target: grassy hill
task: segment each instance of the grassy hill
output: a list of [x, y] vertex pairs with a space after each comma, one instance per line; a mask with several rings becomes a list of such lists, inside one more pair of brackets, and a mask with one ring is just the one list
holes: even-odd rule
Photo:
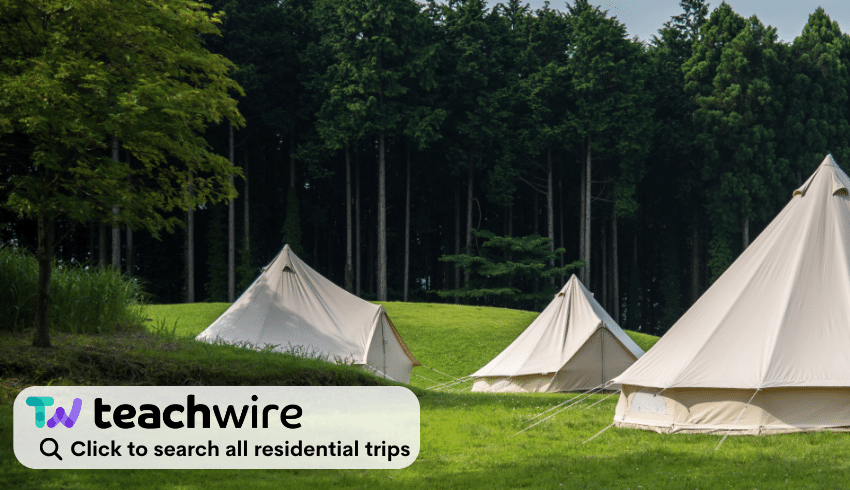
[[[612, 428], [590, 440], [611, 423], [617, 396], [597, 395], [523, 433], [516, 434], [540, 419], [534, 416], [564, 401], [576, 398], [575, 394], [476, 394], [465, 391], [443, 392], [416, 388], [421, 408], [421, 450], [415, 463], [398, 470], [167, 470], [32, 471], [20, 465], [11, 453], [11, 401], [22, 383], [0, 369], [0, 484], [0, 488], [156, 488], [177, 489], [380, 488], [602, 488], [606, 489], [699, 488], [850, 488], [850, 440], [845, 433], [820, 433], [728, 438], [719, 451], [714, 451], [721, 435], [661, 435], [649, 432]], [[470, 374], [510, 343], [537, 315], [530, 312], [461, 306], [388, 303], [384, 306], [413, 352], [426, 366], [454, 376]], [[166, 359], [148, 369], [165, 372], [175, 366], [202, 364], [227, 366], [236, 362], [229, 384], [262, 384], [259, 379], [238, 378], [240, 372], [248, 376], [254, 364], [275, 363], [283, 355], [243, 350], [209, 350], [191, 347], [192, 341], [179, 339], [197, 334], [226, 308], [225, 304], [158, 306], [146, 310], [152, 330], [173, 330], [179, 337], [156, 336], [149, 347], [135, 347], [110, 359]], [[120, 337], [76, 337], [55, 351], [59, 357], [62, 351], [120, 350]], [[416, 369], [411, 385], [425, 387], [443, 379], [439, 373], [424, 367]], [[68, 382], [61, 372], [54, 372], [40, 377], [38, 383]], [[630, 332], [631, 336], [646, 350], [656, 338]], [[6, 349], [7, 339], [0, 338], [0, 360], [12, 350], [28, 350], [22, 344]], [[315, 370], [336, 369], [312, 360]]]
[[259, 352], [229, 345], [211, 345], [186, 339], [154, 335], [142, 332], [125, 332], [113, 335], [85, 335], [53, 334], [51, 350], [32, 348], [30, 335], [0, 334], [0, 380], [15, 380], [16, 385], [45, 385], [49, 383], [71, 385], [146, 385], [150, 386], [197, 385], [225, 386], [238, 385], [275, 385], [338, 386], [386, 384], [384, 380], [371, 375], [356, 367], [332, 364], [325, 361], [266, 351]]

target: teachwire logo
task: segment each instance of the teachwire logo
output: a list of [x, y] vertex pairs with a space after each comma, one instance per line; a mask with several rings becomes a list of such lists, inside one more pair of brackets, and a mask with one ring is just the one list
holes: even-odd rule
[[[67, 428], [72, 428], [78, 419], [81, 411], [82, 401], [80, 398], [74, 398], [70, 414], [67, 413], [63, 407], [57, 407], [53, 417], [46, 421], [47, 428], [53, 428], [61, 423]], [[52, 397], [27, 397], [26, 404], [35, 408], [35, 424], [37, 428], [42, 428], [45, 426], [46, 412], [46, 407], [54, 405], [54, 400]]]
[[368, 387], [186, 386], [30, 386], [15, 396], [12, 438], [15, 456], [24, 466], [35, 469], [190, 469], [227, 468], [231, 469], [360, 468], [388, 469], [405, 467], [415, 461], [420, 449], [419, 399], [409, 389], [395, 386]]

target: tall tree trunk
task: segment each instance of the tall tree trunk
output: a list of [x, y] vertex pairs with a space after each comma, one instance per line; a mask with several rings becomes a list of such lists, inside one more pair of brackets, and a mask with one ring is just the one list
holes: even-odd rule
[[[425, 302], [429, 302], [429, 297], [428, 293], [432, 290], [432, 281], [431, 254], [425, 253], [424, 255], [425, 275], [424, 292], [424, 296]], [[424, 250], [431, 250], [431, 239], [430, 234], [425, 234], [424, 239]]]
[[194, 209], [188, 208], [186, 216], [187, 223], [186, 246], [186, 292], [185, 303], [195, 303], [195, 287], [194, 289], [195, 279], [194, 234]]
[[111, 240], [112, 244], [111, 251], [111, 262], [113, 270], [117, 272], [121, 272], [121, 228], [117, 221], [119, 212], [120, 214], [120, 209], [118, 205], [113, 205], [112, 209], [113, 217], [113, 221], [111, 231]]
[[744, 218], [742, 226], [742, 241], [743, 249], [747, 248], [749, 244], [749, 218]]
[[533, 197], [533, 226], [532, 233], [539, 236], [539, 197], [537, 191], [533, 189], [532, 193]]
[[[467, 202], [466, 246], [466, 255], [472, 255], [472, 231], [473, 227], [472, 223], [473, 217], [473, 185], [474, 156], [469, 160], [468, 177]], [[464, 272], [464, 286], [468, 286], [470, 278], [470, 271], [467, 267]]]
[[408, 142], [406, 158], [407, 173], [406, 178], [406, 191], [405, 214], [404, 258], [404, 270], [403, 301], [407, 303], [408, 299], [410, 250], [410, 176], [411, 171], [410, 158], [410, 148]]
[[[233, 303], [235, 300], [235, 203], [234, 199], [230, 199], [228, 209], [228, 302]], [[229, 162], [232, 167], [234, 164], [234, 128], [231, 123], [229, 126]], [[234, 176], [231, 172], [229, 179], [232, 188], [234, 185]]]
[[[112, 212], [113, 216], [112, 223], [112, 266], [113, 270], [120, 272], [121, 268], [121, 229], [118, 222], [118, 216], [120, 212], [120, 208], [116, 203], [112, 207]], [[119, 163], [119, 144], [117, 136], [113, 134], [112, 143], [112, 160]]]
[[[585, 177], [586, 167], [581, 165], [580, 203], [579, 252], [579, 258], [583, 261], [585, 257], [585, 248], [586, 244], [585, 233], [585, 216], [587, 211], [586, 206], [586, 201], [585, 196], [587, 188], [585, 183], [586, 179]], [[585, 274], [585, 267], [582, 266], [579, 270], [578, 276], [580, 281], [585, 284], [587, 284]]]
[[[369, 233], [369, 244], [367, 264], [368, 290], [370, 295], [375, 294], [376, 290], [375, 286], [377, 274], [375, 265], [377, 252], [376, 249], [376, 233]], [[373, 219], [369, 224], [376, 224]]]
[[68, 237], [68, 260], [80, 262], [80, 254], [78, 250], [79, 246], [78, 239], [78, 228], [76, 224], [70, 225], [70, 229], [67, 233]]
[[600, 228], [601, 234], [600, 240], [601, 250], [601, 254], [600, 261], [602, 265], [601, 270], [601, 293], [602, 291], [601, 303], [606, 311], [611, 311], [610, 307], [608, 289], [608, 282], [607, 278], [608, 270], [608, 263], [607, 248], [608, 246], [606, 228], [603, 223]]
[[[510, 236], [509, 231], [510, 210], [510, 206], [505, 206], [503, 214], [503, 235], [507, 237]], [[503, 252], [503, 257], [505, 261], [509, 261], [510, 251], [506, 248]], [[507, 287], [507, 279], [499, 279], [498, 284], [501, 287]]]
[[289, 167], [289, 189], [295, 189], [295, 151], [296, 147], [295, 140], [295, 134], [293, 131], [290, 136]]
[[133, 277], [133, 256], [134, 252], [133, 243], [133, 231], [130, 225], [126, 225], [125, 229], [126, 241], [126, 273], [128, 277]]
[[641, 307], [641, 290], [640, 286], [641, 282], [641, 275], [638, 264], [638, 233], [633, 234], [632, 259], [630, 274], [627, 318], [628, 329], [635, 331], [640, 330], [642, 321], [640, 313]]
[[90, 223], [87, 227], [88, 234], [89, 240], [89, 245], [88, 260], [94, 261], [96, 253], [96, 239], [95, 237], [96, 233], [95, 228], [96, 230], [96, 224]]
[[[548, 233], [550, 253], [554, 254], [555, 247], [554, 242], [554, 200], [553, 177], [552, 154], [551, 145], [547, 152], [547, 205]], [[550, 268], [554, 268], [555, 261], [554, 256], [549, 261]], [[552, 275], [549, 279], [550, 285], [554, 287], [555, 283], [555, 279]]]
[[[513, 209], [513, 205], [508, 206], [508, 227], [507, 236], [513, 237], [513, 222], [514, 216]], [[511, 251], [506, 250], [506, 256], [508, 261], [512, 261], [513, 259]], [[509, 275], [507, 282], [507, 287], [511, 288], [513, 285], [512, 279]]]
[[[194, 303], [196, 299], [195, 294], [195, 256], [194, 249], [195, 243], [194, 231], [195, 233], [194, 218], [194, 209], [190, 206], [187, 210], [187, 231], [186, 254], [186, 265], [187, 269], [186, 278], [186, 303]], [[194, 192], [193, 176], [190, 171], [189, 178], [189, 189], [190, 199], [192, 199]]]
[[[454, 254], [459, 256], [460, 252], [460, 186], [457, 182], [455, 185], [455, 241]], [[454, 289], [460, 289], [460, 268], [456, 266], [454, 268]], [[460, 298], [456, 295], [454, 298], [454, 304], [460, 304]]]
[[250, 252], [250, 213], [249, 202], [249, 169], [248, 146], [246, 145], [243, 150], [244, 188], [243, 215], [244, 238], [245, 242], [245, 250]]
[[[559, 201], [559, 243], [561, 247], [566, 249], [565, 237], [564, 236], [564, 205], [563, 182], [563, 165], [560, 166], [558, 185]], [[562, 269], [565, 265], [565, 257], [566, 253], [560, 255], [560, 266]], [[565, 274], [560, 275], [559, 287], [562, 287], [565, 283]]]
[[[133, 243], [133, 231], [130, 225], [128, 223], [125, 227], [126, 245], [126, 273], [128, 277], [133, 277], [133, 258], [134, 254]], [[132, 161], [132, 157], [129, 151], [124, 153], [127, 157], [128, 171], [127, 182], [129, 187], [132, 183], [130, 173]]]
[[[385, 153], [386, 154], [384, 133], [382, 128], [379, 132], [379, 160], [378, 211], [378, 272], [377, 276], [378, 290], [377, 297], [378, 301], [387, 301], [387, 270], [386, 227], [386, 176]], [[378, 108], [379, 114], [383, 114], [382, 57], [379, 52], [377, 59], [377, 78]]]
[[387, 262], [386, 233], [387, 229], [386, 224], [386, 179], [385, 156], [385, 140], [383, 131], [379, 131], [379, 143], [378, 208], [378, 263], [377, 280], [378, 286], [377, 301], [387, 301]]
[[[648, 260], [645, 266], [640, 268], [640, 284], [648, 286], [641, 290], [641, 331], [648, 332], [654, 332], [654, 325], [655, 327], [652, 300], [652, 289], [649, 287], [651, 274], [650, 268], [652, 263], [648, 257], [651, 253], [651, 249], [646, 243], [646, 238], [641, 237], [644, 242], [644, 258]], [[646, 227], [646, 223], [644, 220], [644, 227]], [[635, 235], [637, 241], [638, 234]]]
[[49, 323], [50, 293], [50, 286], [54, 256], [54, 218], [41, 211], [38, 216], [38, 248], [37, 252], [38, 272], [38, 280], [35, 301], [35, 314], [33, 346], [38, 347], [50, 347]]
[[[592, 192], [591, 179], [592, 175], [591, 156], [591, 138], [588, 134], [586, 163], [585, 172], [585, 195], [584, 236], [585, 240], [584, 255], [584, 276], [590, 282], [591, 272], [591, 198]], [[593, 288], [589, 282], [584, 285], [589, 288]]]
[[327, 277], [333, 281], [331, 275], [335, 275], [334, 273], [335, 271], [333, 261], [334, 254], [333, 243], [333, 233], [329, 230], [327, 230], [327, 247], [326, 251], [327, 257]]
[[691, 304], [695, 303], [699, 297], [700, 289], [700, 269], [699, 252], [700, 248], [699, 239], [699, 215], [697, 210], [693, 210], [691, 219], [692, 227], [691, 252]]
[[107, 248], [106, 229], [106, 224], [100, 221], [99, 225], [99, 265], [101, 268], [105, 268], [107, 264], [107, 254], [106, 252]]
[[618, 232], [617, 223], [618, 217], [616, 208], [616, 204], [613, 208], [612, 217], [612, 290], [613, 288], [612, 295], [613, 307], [612, 311], [614, 319], [616, 320], [618, 324], [621, 322], [620, 316], [619, 277], [618, 244]]
[[356, 162], [355, 191], [355, 230], [356, 234], [355, 247], [355, 288], [356, 294], [359, 298], [361, 295], [361, 242], [361, 236], [360, 183], [360, 171], [359, 158]]
[[350, 293], [354, 291], [353, 279], [353, 254], [352, 211], [351, 171], [350, 158], [350, 146], [347, 142], [345, 149], [346, 192], [346, 251], [345, 274], [345, 289]]

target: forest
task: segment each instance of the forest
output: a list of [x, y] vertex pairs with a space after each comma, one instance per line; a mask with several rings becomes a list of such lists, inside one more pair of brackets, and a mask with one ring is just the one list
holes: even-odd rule
[[[410, 0], [209, 0], [210, 12], [223, 12], [217, 30], [200, 33], [204, 48], [229, 60], [231, 85], [221, 85], [236, 99], [239, 116], [216, 107], [226, 118], [193, 130], [212, 154], [228, 159], [237, 196], [204, 195], [204, 178], [218, 170], [200, 165], [174, 191], [196, 196], [189, 206], [178, 206], [166, 217], [176, 225], [172, 233], [151, 233], [128, 213], [120, 212], [108, 189], [87, 197], [90, 206], [115, 211], [111, 218], [69, 212], [55, 224], [57, 262], [118, 269], [142, 283], [152, 303], [234, 301], [287, 243], [315, 270], [360, 297], [380, 301], [443, 302], [540, 310], [574, 272], [623, 328], [662, 335], [758, 235], [829, 152], [842, 167], [850, 162], [850, 131], [848, 99], [850, 40], [820, 7], [792, 42], [780, 42], [774, 28], [737, 14], [727, 3], [714, 7], [701, 0], [681, 0], [681, 12], [665, 23], [651, 40], [630, 39], [624, 25], [588, 0], [534, 10], [518, 0], [490, 5], [481, 0], [420, 3]], [[37, 250], [39, 225], [8, 207], [0, 207], [0, 245]], [[5, 132], [0, 114], [0, 166], [4, 180], [33, 164], [13, 131]], [[132, 168], [135, 164], [119, 134], [102, 149]], [[189, 112], [204, 101], [173, 101]], [[0, 185], [0, 202], [9, 203], [9, 187]], [[160, 131], [179, 131], [164, 120]]]

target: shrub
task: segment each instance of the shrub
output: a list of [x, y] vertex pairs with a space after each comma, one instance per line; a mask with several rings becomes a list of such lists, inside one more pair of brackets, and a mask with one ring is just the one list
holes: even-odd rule
[[[126, 277], [107, 268], [89, 267], [77, 264], [60, 263], [54, 265], [50, 288], [51, 295], [50, 322], [52, 330], [73, 333], [109, 333], [126, 329], [141, 328], [143, 292], [138, 281]], [[35, 301], [38, 271], [37, 259], [32, 254], [22, 249], [10, 247], [0, 247], [0, 330], [20, 332], [33, 327], [35, 313]]]

